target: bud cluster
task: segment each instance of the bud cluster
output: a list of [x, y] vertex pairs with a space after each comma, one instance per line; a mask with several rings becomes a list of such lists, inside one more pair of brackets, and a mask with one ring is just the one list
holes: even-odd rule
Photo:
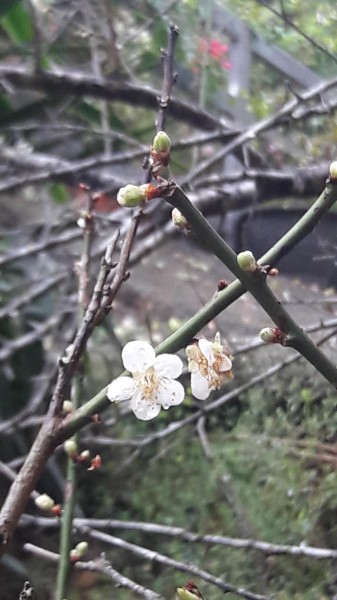
[[90, 453], [89, 449], [86, 449], [80, 452], [79, 453], [77, 442], [73, 439], [69, 439], [64, 442], [63, 447], [64, 451], [71, 460], [77, 464], [84, 465], [89, 465], [87, 468], [88, 471], [92, 471], [101, 468], [102, 464], [102, 458], [98, 453], [92, 458], [90, 460]]

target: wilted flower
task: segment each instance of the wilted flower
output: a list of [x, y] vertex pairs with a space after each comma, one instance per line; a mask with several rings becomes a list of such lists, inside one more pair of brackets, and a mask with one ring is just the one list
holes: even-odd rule
[[192, 394], [198, 399], [203, 400], [207, 398], [212, 390], [218, 389], [221, 385], [225, 378], [230, 379], [233, 377], [231, 370], [232, 366], [231, 355], [229, 349], [221, 344], [219, 331], [215, 336], [214, 342], [201, 338], [198, 342], [187, 347], [186, 352], [188, 359], [188, 366], [191, 373], [191, 384]]
[[132, 373], [132, 377], [121, 376], [112, 382], [107, 388], [107, 397], [113, 402], [130, 401], [131, 408], [138, 419], [143, 420], [150, 420], [157, 416], [162, 408], [167, 409], [171, 406], [180, 404], [184, 398], [184, 389], [182, 385], [174, 380], [181, 375], [183, 364], [178, 356], [167, 354], [163, 354], [156, 357], [154, 350], [149, 343], [141, 341], [134, 341], [126, 344], [122, 352], [122, 359], [125, 369]]

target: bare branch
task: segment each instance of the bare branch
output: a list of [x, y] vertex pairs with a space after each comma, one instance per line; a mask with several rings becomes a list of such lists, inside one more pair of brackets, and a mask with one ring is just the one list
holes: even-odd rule
[[[165, 600], [163, 597], [124, 576], [117, 571], [105, 560], [104, 556], [103, 556], [95, 560], [86, 562], [79, 561], [75, 563], [74, 568], [83, 571], [91, 571], [103, 573], [113, 580], [119, 587], [123, 587], [129, 589], [137, 595], [147, 600]], [[27, 552], [34, 554], [34, 555], [43, 559], [57, 564], [59, 560], [59, 555], [55, 553], [30, 543], [25, 543], [23, 549]]]
[[[74, 528], [80, 527], [109, 530], [110, 529], [118, 529], [130, 531], [139, 531], [146, 534], [152, 534], [163, 535], [175, 538], [179, 538], [183, 541], [191, 543], [203, 543], [209, 545], [222, 545], [237, 549], [251, 549], [258, 550], [267, 556], [286, 555], [294, 557], [300, 557], [304, 556], [318, 560], [328, 560], [337, 558], [337, 551], [329, 548], [323, 548], [311, 546], [305, 544], [295, 545], [276, 544], [254, 539], [235, 538], [228, 536], [195, 533], [179, 527], [162, 525], [155, 523], [132, 521], [124, 521], [113, 519], [90, 519], [74, 518]], [[44, 528], [59, 527], [59, 520], [55, 518], [38, 517], [26, 514], [21, 517], [20, 525], [23, 527], [33, 524]], [[282, 441], [281, 437], [278, 442]]]
[[199, 568], [193, 564], [175, 560], [165, 555], [147, 548], [132, 543], [99, 531], [81, 526], [79, 529], [91, 538], [98, 540], [110, 545], [126, 550], [151, 562], [157, 562], [166, 566], [171, 567], [177, 570], [191, 574], [211, 583], [222, 590], [226, 593], [230, 592], [235, 594], [248, 600], [267, 600], [266, 596], [255, 594], [243, 588], [234, 586], [226, 582], [220, 577], [214, 576], [209, 572]]
[[[146, 86], [142, 86], [129, 83], [109, 80], [104, 81], [75, 70], [66, 71], [56, 68], [52, 71], [45, 71], [37, 73], [26, 67], [0, 64], [0, 78], [19, 88], [41, 90], [51, 95], [58, 93], [71, 95], [76, 97], [89, 96], [114, 101], [123, 101], [136, 106], [143, 106], [150, 110], [155, 110], [157, 106], [157, 100], [160, 95], [158, 91]], [[228, 126], [204, 111], [188, 103], [173, 98], [170, 104], [170, 115], [174, 118], [181, 120], [203, 130], [228, 129]]]

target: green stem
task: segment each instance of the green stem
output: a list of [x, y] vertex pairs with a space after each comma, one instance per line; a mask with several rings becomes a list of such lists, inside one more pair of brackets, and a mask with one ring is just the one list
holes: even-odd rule
[[[69, 455], [67, 462], [65, 490], [65, 494], [60, 535], [59, 553], [60, 557], [57, 575], [55, 600], [64, 600], [66, 593], [67, 581], [70, 568], [70, 556], [74, 505], [75, 503], [76, 479], [76, 465]], [[88, 273], [93, 232], [92, 223], [92, 198], [90, 194], [88, 196], [88, 207], [86, 219], [86, 226], [84, 232], [82, 250], [78, 275], [79, 279], [78, 284], [78, 304], [77, 317], [78, 327], [82, 323], [87, 303], [87, 297]], [[74, 375], [71, 387], [71, 396], [73, 408], [76, 411], [81, 405], [83, 381], [81, 372], [77, 370]], [[76, 432], [73, 439], [77, 444], [78, 438]]]
[[[236, 280], [218, 294], [175, 332], [166, 338], [156, 349], [157, 354], [169, 352], [174, 353], [188, 344], [195, 335], [215, 317], [247, 291], [246, 283]], [[320, 219], [331, 207], [337, 201], [337, 185], [329, 183], [317, 200], [290, 230], [259, 260], [259, 264], [275, 264], [303, 239], [307, 234], [311, 232]], [[106, 386], [73, 415], [72, 420], [59, 430], [58, 437], [60, 441], [64, 440], [89, 422], [91, 417], [94, 413], [99, 412], [111, 404], [106, 397]], [[243, 273], [236, 263], [236, 256], [208, 224], [207, 232], [202, 228], [202, 239], [208, 241], [208, 235], [212, 241], [215, 235], [217, 251], [221, 250], [221, 257], [224, 245], [226, 249], [225, 254], [229, 256], [231, 265], [241, 277]], [[331, 377], [333, 385], [336, 386], [337, 375], [335, 368], [329, 361], [327, 366], [325, 357], [323, 363], [327, 367], [328, 373]], [[183, 195], [183, 202], [179, 205], [185, 204], [185, 199], [189, 202], [182, 191], [178, 187], [170, 201], [173, 203]], [[198, 212], [193, 206], [189, 211], [189, 216], [193, 218]], [[205, 220], [199, 212], [198, 221], [204, 226]], [[303, 335], [303, 341], [307, 341], [301, 329], [300, 331]], [[317, 358], [315, 350], [313, 358]]]
[[[196, 237], [206, 245], [232, 272], [240, 280], [243, 287], [248, 290], [267, 313], [280, 330], [288, 336], [287, 345], [292, 346], [314, 366], [333, 386], [337, 389], [337, 370], [334, 364], [317, 347], [292, 318], [277, 299], [267, 285], [265, 277], [259, 270], [252, 273], [243, 271], [238, 264], [236, 255], [232, 250], [209, 224], [200, 212], [195, 208], [181, 189], [176, 188], [169, 201], [182, 212], [189, 223]], [[327, 197], [332, 201], [337, 198], [337, 185], [329, 185], [323, 193], [323, 197]], [[280, 251], [286, 247], [281, 245]], [[306, 235], [301, 230], [301, 236]]]
[[67, 582], [70, 566], [70, 561], [69, 554], [71, 546], [71, 537], [74, 502], [74, 493], [76, 482], [75, 463], [68, 457], [67, 464], [65, 491], [65, 500], [63, 508], [61, 531], [60, 532], [59, 557], [60, 556], [57, 575], [55, 600], [63, 600], [65, 596]]

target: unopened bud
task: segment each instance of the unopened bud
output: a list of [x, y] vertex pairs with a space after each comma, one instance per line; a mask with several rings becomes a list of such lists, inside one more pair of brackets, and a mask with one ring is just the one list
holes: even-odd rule
[[203, 597], [198, 588], [194, 582], [195, 581], [189, 581], [184, 587], [178, 588], [177, 589], [177, 600], [193, 600], [202, 599]]
[[88, 549], [88, 543], [84, 541], [81, 541], [76, 545], [74, 550], [76, 550], [80, 558], [81, 558], [87, 553]]
[[78, 447], [76, 442], [72, 439], [69, 439], [64, 442], [63, 447], [66, 454], [71, 458], [75, 458], [78, 454]]
[[[69, 364], [70, 361], [73, 354], [74, 349], [74, 345], [72, 344], [70, 344], [65, 350], [65, 352], [61, 359], [61, 362], [64, 364]], [[76, 267], [76, 264], [75, 265]]]
[[237, 256], [237, 261], [239, 265], [242, 270], [248, 272], [252, 272], [256, 271], [258, 264], [257, 266], [256, 260], [252, 252], [250, 251], [243, 251], [245, 252], [240, 252]]
[[329, 170], [329, 175], [332, 180], [337, 180], [337, 161], [333, 161], [330, 165]]
[[89, 459], [90, 457], [90, 452], [87, 448], [86, 450], [84, 450], [80, 453], [79, 457], [81, 461], [85, 461]]
[[62, 409], [62, 410], [64, 414], [68, 414], [72, 412], [73, 410], [73, 405], [71, 401], [70, 400], [66, 400], [63, 402]]
[[181, 229], [187, 229], [188, 227], [188, 222], [184, 216], [179, 210], [179, 209], [175, 207], [172, 211], [171, 216], [172, 221], [175, 226]]
[[168, 135], [163, 131], [159, 131], [155, 136], [154, 138], [152, 147], [156, 153], [159, 153], [164, 155], [169, 153], [170, 151], [171, 145], [171, 141]]
[[117, 201], [121, 206], [126, 207], [135, 207], [142, 203], [142, 202], [146, 200], [146, 191], [143, 186], [138, 186], [129, 184], [124, 187], [120, 188], [120, 189], [117, 195]]
[[265, 327], [259, 332], [259, 336], [262, 341], [266, 343], [277, 343], [278, 341], [275, 329], [269, 327]]
[[51, 511], [53, 508], [55, 504], [54, 500], [48, 495], [46, 494], [41, 494], [34, 500], [35, 504], [40, 510], [47, 511]]

